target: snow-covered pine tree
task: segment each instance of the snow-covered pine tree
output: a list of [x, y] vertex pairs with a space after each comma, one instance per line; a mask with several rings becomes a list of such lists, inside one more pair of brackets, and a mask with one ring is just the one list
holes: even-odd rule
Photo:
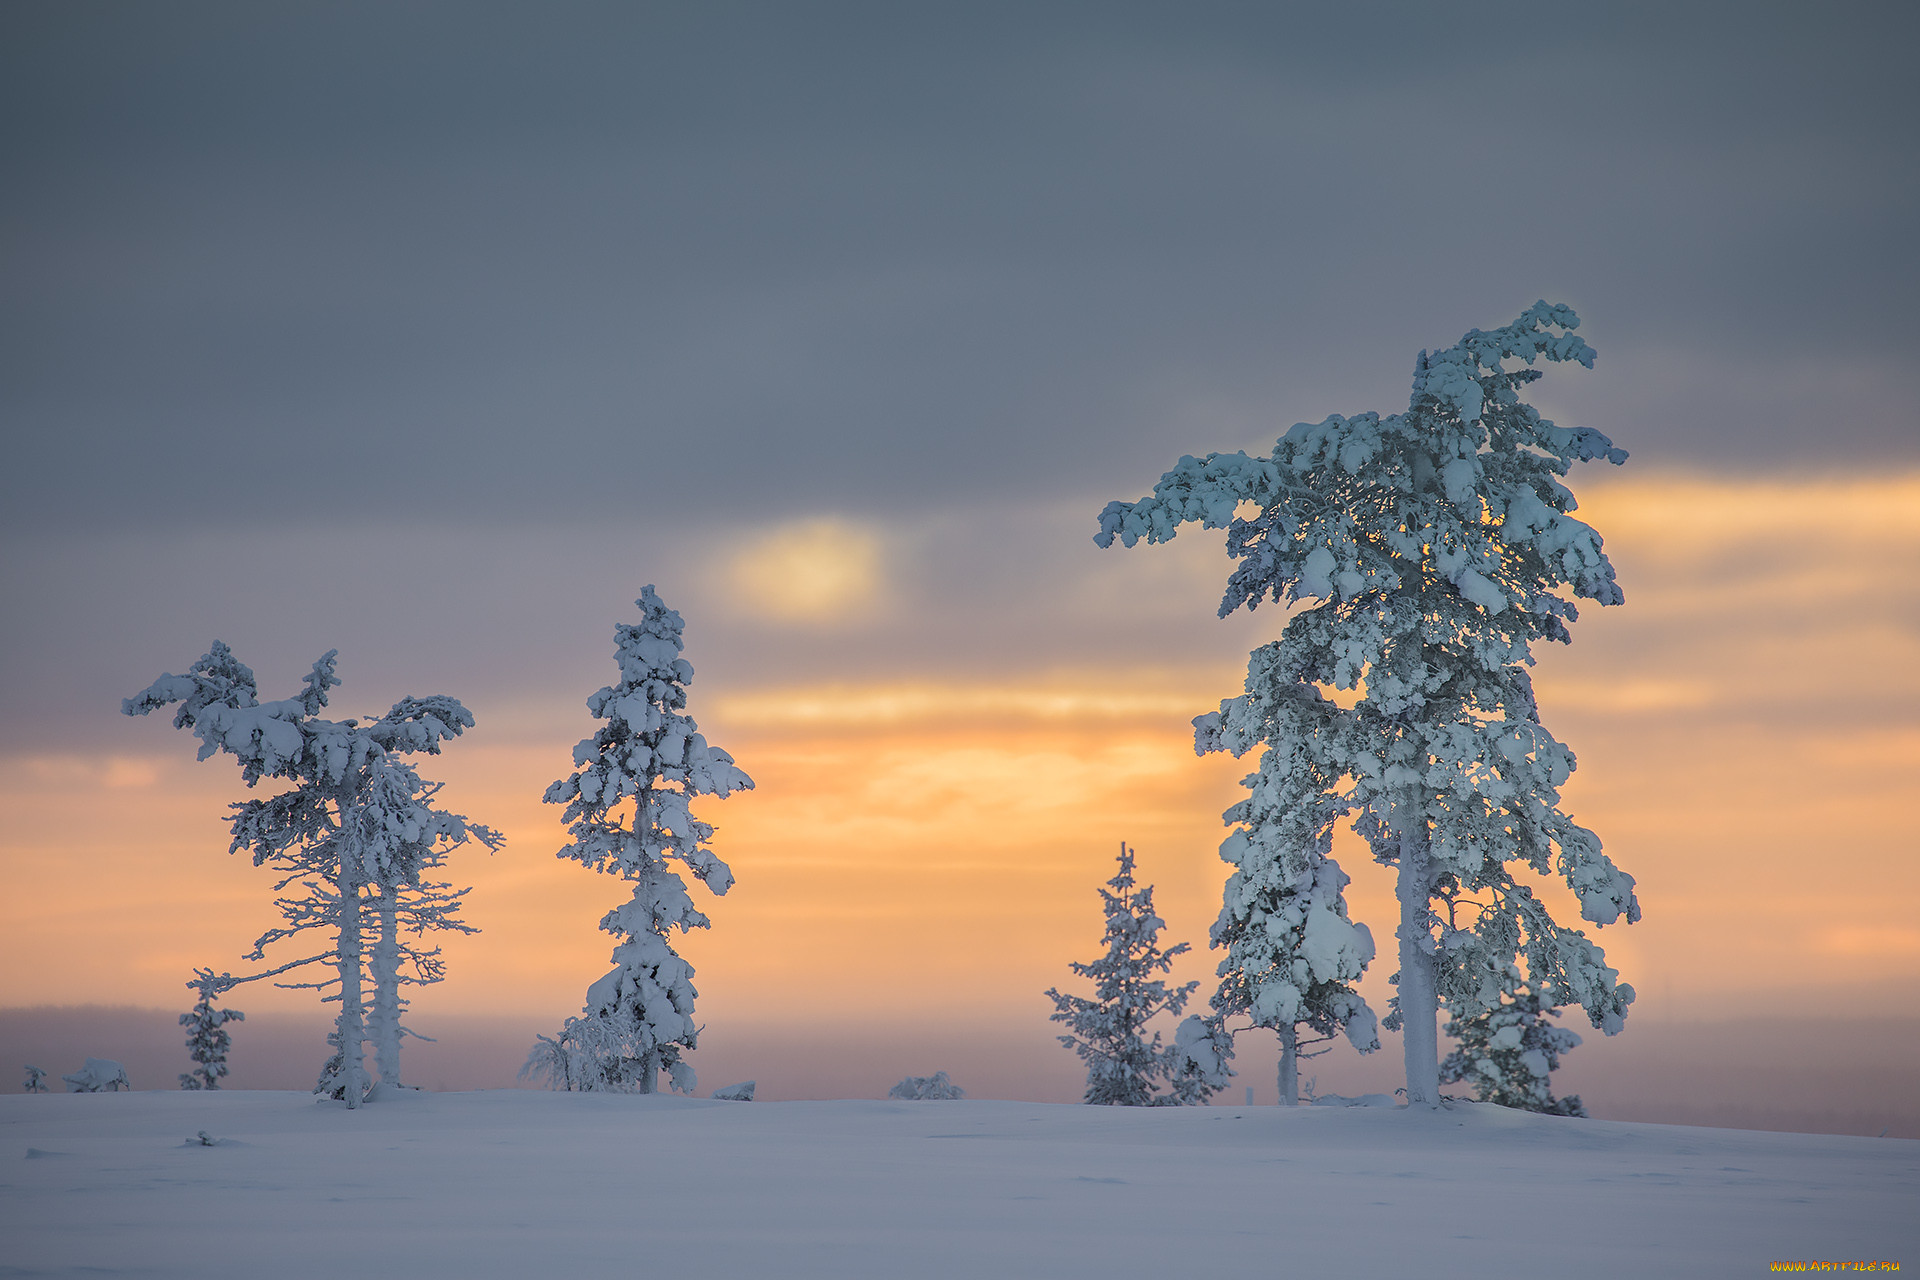
[[1467, 1018], [1498, 1004], [1501, 976], [1517, 954], [1550, 1004], [1577, 1003], [1609, 1034], [1619, 1029], [1633, 994], [1582, 931], [1561, 926], [1510, 864], [1565, 879], [1594, 925], [1639, 918], [1632, 880], [1603, 855], [1598, 838], [1559, 810], [1558, 795], [1575, 759], [1541, 724], [1527, 668], [1535, 640], [1569, 641], [1576, 597], [1613, 605], [1623, 598], [1597, 532], [1571, 515], [1576, 501], [1560, 480], [1576, 462], [1627, 456], [1596, 430], [1556, 426], [1520, 400], [1519, 390], [1542, 375], [1506, 361], [1593, 361], [1571, 309], [1540, 302], [1501, 330], [1468, 332], [1454, 347], [1418, 358], [1409, 410], [1293, 426], [1266, 458], [1237, 453], [1183, 458], [1142, 502], [1108, 504], [1095, 542], [1167, 541], [1188, 521], [1225, 530], [1234, 568], [1220, 609], [1315, 602], [1290, 618], [1280, 639], [1252, 653], [1244, 694], [1196, 721], [1196, 750], [1266, 748], [1251, 786], [1277, 812], [1299, 811], [1302, 825], [1351, 817], [1379, 860], [1396, 867], [1399, 906], [1397, 995], [1385, 1026], [1403, 1026], [1409, 1103], [1438, 1103], [1438, 1005]]
[[179, 1016], [180, 1025], [189, 1029], [185, 1043], [191, 1060], [196, 1064], [195, 1071], [178, 1076], [182, 1090], [216, 1090], [221, 1088], [220, 1080], [229, 1074], [226, 1058], [232, 1039], [226, 1028], [227, 1023], [245, 1021], [245, 1012], [233, 1009], [216, 1009], [213, 1003], [225, 988], [225, 983], [210, 970], [195, 969], [195, 978], [186, 985], [199, 994], [192, 1011]]
[[23, 1091], [31, 1093], [43, 1093], [49, 1091], [45, 1082], [48, 1073], [41, 1067], [31, 1064], [26, 1064], [24, 1068], [25, 1074], [23, 1085]]
[[1050, 1020], [1067, 1024], [1073, 1031], [1057, 1038], [1087, 1063], [1088, 1075], [1084, 1101], [1089, 1104], [1139, 1106], [1180, 1100], [1176, 1094], [1160, 1094], [1160, 1085], [1170, 1082], [1181, 1066], [1157, 1029], [1147, 1036], [1146, 1025], [1161, 1013], [1179, 1016], [1199, 982], [1170, 987], [1162, 976], [1171, 971], [1173, 959], [1191, 949], [1184, 942], [1162, 951], [1157, 938], [1165, 923], [1154, 910], [1152, 885], [1135, 888], [1135, 853], [1122, 842], [1118, 856], [1119, 870], [1100, 892], [1105, 922], [1106, 954], [1091, 963], [1070, 962], [1074, 974], [1095, 980], [1095, 996], [1091, 999], [1050, 989], [1045, 993], [1057, 1007]]
[[695, 1074], [680, 1054], [695, 1047], [693, 968], [669, 945], [671, 931], [709, 927], [709, 918], [695, 908], [674, 862], [680, 863], [716, 895], [724, 895], [734, 882], [730, 869], [706, 847], [715, 829], [691, 815], [690, 802], [700, 796], [723, 797], [754, 785], [727, 752], [708, 744], [684, 709], [693, 668], [682, 656], [684, 621], [647, 585], [637, 601], [641, 622], [616, 625], [616, 657], [621, 679], [587, 699], [588, 711], [606, 724], [575, 748], [576, 772], [547, 788], [545, 802], [562, 805], [572, 839], [557, 855], [635, 883], [630, 901], [606, 914], [599, 927], [620, 939], [612, 954], [614, 969], [590, 987], [582, 1016], [569, 1018], [557, 1037], [539, 1037], [522, 1072], [557, 1088], [652, 1093], [663, 1069], [676, 1091], [692, 1092]]
[[1352, 984], [1360, 979], [1375, 950], [1368, 926], [1349, 920], [1343, 891], [1350, 880], [1330, 855], [1330, 828], [1298, 827], [1299, 810], [1277, 811], [1266, 805], [1260, 774], [1249, 780], [1255, 795], [1229, 809], [1225, 818], [1237, 827], [1222, 845], [1221, 857], [1235, 867], [1223, 890], [1223, 908], [1211, 931], [1211, 946], [1227, 951], [1218, 969], [1220, 984], [1211, 1003], [1219, 1016], [1246, 1015], [1254, 1025], [1274, 1029], [1282, 1047], [1276, 1076], [1282, 1106], [1299, 1103], [1299, 1061], [1343, 1032], [1358, 1051], [1368, 1054], [1379, 1047], [1376, 1016]]
[[395, 834], [383, 825], [376, 833], [358, 811], [380, 767], [405, 754], [438, 754], [441, 743], [473, 725], [471, 713], [449, 697], [404, 698], [378, 719], [329, 720], [321, 716], [336, 685], [335, 650], [316, 661], [295, 698], [261, 704], [253, 672], [219, 641], [184, 675], [164, 675], [139, 694], [122, 702], [123, 714], [141, 715], [178, 702], [173, 727], [191, 729], [200, 741], [200, 760], [222, 751], [235, 756], [249, 788], [268, 778], [291, 784], [280, 794], [234, 806], [232, 851], [249, 848], [256, 866], [271, 862], [282, 877], [275, 892], [299, 881], [308, 896], [278, 902], [291, 927], [265, 934], [249, 958], [261, 958], [260, 946], [308, 927], [325, 927], [334, 934], [329, 949], [241, 979], [222, 974], [224, 987], [275, 976], [309, 964], [332, 963], [337, 975], [324, 983], [288, 985], [336, 989], [323, 999], [342, 1005], [332, 1038], [340, 1057], [337, 1086], [349, 1107], [357, 1107], [366, 1095], [364, 968], [367, 958], [362, 900], [378, 881], [382, 842]]
[[1475, 1089], [1478, 1101], [1553, 1115], [1585, 1117], [1589, 1114], [1577, 1094], [1558, 1099], [1551, 1093], [1551, 1076], [1564, 1054], [1581, 1043], [1580, 1035], [1553, 1022], [1559, 1011], [1544, 1005], [1539, 995], [1526, 987], [1518, 969], [1508, 973], [1508, 992], [1497, 1007], [1467, 1019], [1451, 1018], [1444, 1030], [1459, 1046], [1441, 1062], [1439, 1076], [1441, 1083], [1466, 1083]]

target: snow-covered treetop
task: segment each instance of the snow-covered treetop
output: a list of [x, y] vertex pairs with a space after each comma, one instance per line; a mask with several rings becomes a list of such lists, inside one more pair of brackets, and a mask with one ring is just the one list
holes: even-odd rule
[[[683, 648], [681, 615], [662, 603], [650, 584], [637, 601], [641, 622], [616, 626], [616, 659], [621, 675], [620, 683], [599, 689], [587, 699], [587, 708], [605, 725], [575, 748], [576, 773], [549, 786], [545, 801], [563, 805], [573, 841], [559, 852], [594, 868], [640, 880], [669, 858], [680, 858], [713, 892], [723, 895], [733, 882], [731, 870], [706, 847], [714, 828], [692, 817], [688, 804], [696, 797], [752, 789], [753, 783], [727, 752], [708, 743], [684, 708], [694, 668], [679, 654]], [[699, 925], [706, 922], [691, 906], [663, 902], [658, 905], [674, 923]], [[630, 799], [635, 805], [631, 827], [615, 809]]]
[[[1622, 598], [1596, 532], [1570, 515], [1578, 504], [1558, 479], [1574, 462], [1600, 458], [1619, 464], [1627, 455], [1597, 430], [1559, 427], [1519, 400], [1518, 389], [1542, 376], [1534, 367], [1508, 370], [1505, 361], [1574, 361], [1591, 368], [1595, 351], [1571, 331], [1580, 323], [1570, 308], [1539, 302], [1504, 329], [1469, 332], [1452, 348], [1418, 357], [1408, 412], [1385, 417], [1372, 413], [1291, 427], [1266, 458], [1237, 453], [1182, 458], [1141, 502], [1111, 502], [1101, 515], [1097, 544], [1169, 541], [1185, 522], [1228, 531], [1228, 552], [1242, 561], [1222, 601], [1221, 617], [1242, 605], [1318, 599], [1354, 607], [1422, 584], [1408, 581], [1410, 566], [1425, 564], [1466, 600], [1496, 615], [1511, 607], [1540, 618], [1539, 634], [1565, 640], [1558, 618], [1575, 616], [1554, 590], [1569, 584], [1576, 595], [1609, 604]], [[1260, 509], [1251, 517], [1236, 514], [1248, 502]]]
[[140, 693], [121, 702], [124, 715], [142, 715], [177, 702], [174, 728], [190, 728], [200, 740], [199, 760], [223, 751], [236, 756], [249, 786], [266, 777], [338, 784], [381, 752], [438, 754], [440, 743], [474, 725], [473, 716], [453, 697], [403, 698], [382, 717], [363, 726], [357, 719], [337, 721], [319, 718], [328, 701], [328, 690], [341, 682], [335, 673], [337, 650], [331, 650], [313, 665], [298, 696], [282, 701], [259, 703], [254, 673], [219, 640], [185, 675], [165, 674]]

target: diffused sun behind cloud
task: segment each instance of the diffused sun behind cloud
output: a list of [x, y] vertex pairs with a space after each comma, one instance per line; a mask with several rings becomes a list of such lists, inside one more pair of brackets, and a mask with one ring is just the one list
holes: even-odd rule
[[883, 584], [883, 554], [879, 532], [836, 518], [818, 518], [770, 527], [733, 551], [726, 561], [726, 576], [734, 590], [734, 603], [741, 611], [783, 622], [826, 626], [846, 617], [869, 615], [878, 604]]

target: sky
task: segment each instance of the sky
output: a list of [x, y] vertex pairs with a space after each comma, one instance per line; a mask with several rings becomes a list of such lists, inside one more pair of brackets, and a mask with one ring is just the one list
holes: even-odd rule
[[[479, 723], [430, 768], [453, 807], [508, 834], [505, 851], [456, 861], [482, 934], [449, 944], [450, 976], [419, 1009], [561, 1020], [604, 969], [616, 884], [556, 860], [558, 814], [538, 799], [591, 726], [583, 700], [612, 677], [612, 633], [646, 582], [686, 616], [692, 713], [759, 785], [704, 812], [740, 881], [688, 945], [711, 1038], [968, 1023], [1046, 1041], [1045, 997], [1098, 942], [1095, 890], [1127, 840], [1198, 980], [1222, 879], [1219, 817], [1251, 762], [1192, 756], [1190, 720], [1238, 691], [1248, 649], [1278, 634], [1280, 612], [1214, 617], [1228, 565], [1216, 533], [1125, 552], [1091, 543], [1105, 501], [1141, 496], [1181, 454], [1265, 448], [1293, 422], [1404, 406], [1414, 356], [1549, 298], [1577, 309], [1596, 368], [1554, 368], [1533, 399], [1551, 418], [1606, 431], [1632, 458], [1572, 478], [1619, 571], [1627, 604], [1585, 611], [1572, 646], [1538, 654], [1543, 718], [1581, 759], [1566, 804], [1638, 881], [1646, 920], [1598, 935], [1651, 1021], [1816, 1012], [1920, 1018], [1920, 884], [1909, 814], [1920, 792], [1920, 366], [1915, 366], [1920, 89], [1907, 64], [1920, 18], [1890, 5], [644, 5], [15, 3], [0, 11], [0, 393], [0, 1005], [180, 1005], [191, 965], [231, 966], [273, 918], [264, 874], [225, 854], [225, 806], [246, 794], [229, 760], [195, 763], [188, 735], [117, 715], [119, 700], [225, 639], [280, 697], [324, 650], [341, 650], [340, 707], [375, 713], [403, 694], [452, 693]], [[1355, 915], [1391, 936], [1388, 873], [1347, 850]], [[254, 990], [258, 1008], [303, 1009], [306, 995]]]

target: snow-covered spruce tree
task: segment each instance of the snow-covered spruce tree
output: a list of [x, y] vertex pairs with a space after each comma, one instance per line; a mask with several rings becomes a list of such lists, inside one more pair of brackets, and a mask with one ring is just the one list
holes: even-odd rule
[[616, 657], [621, 679], [587, 699], [588, 710], [605, 725], [575, 748], [577, 772], [547, 788], [545, 802], [562, 805], [572, 839], [557, 855], [633, 882], [631, 900], [606, 914], [599, 927], [620, 939], [612, 954], [614, 969], [590, 987], [582, 1016], [569, 1018], [557, 1037], [539, 1037], [522, 1072], [557, 1088], [652, 1093], [663, 1069], [676, 1091], [692, 1092], [696, 1078], [681, 1052], [695, 1048], [693, 968], [670, 946], [670, 932], [710, 926], [709, 918], [695, 908], [674, 862], [680, 863], [716, 895], [724, 895], [734, 882], [730, 869], [706, 847], [715, 828], [691, 816], [690, 802], [700, 796], [723, 797], [754, 785], [727, 752], [708, 744], [684, 709], [693, 668], [681, 655], [684, 622], [647, 585], [638, 600], [641, 622], [616, 626]]
[[213, 1003], [224, 989], [224, 981], [209, 970], [196, 969], [194, 979], [186, 985], [198, 993], [198, 999], [190, 1012], [179, 1016], [179, 1024], [189, 1029], [185, 1043], [196, 1070], [178, 1076], [182, 1090], [216, 1090], [221, 1088], [220, 1080], [229, 1074], [226, 1059], [232, 1038], [226, 1027], [227, 1023], [245, 1021], [245, 1012], [233, 1009], [216, 1009]]
[[1211, 946], [1227, 951], [1218, 971], [1221, 981], [1211, 1003], [1219, 1016], [1244, 1015], [1255, 1025], [1274, 1030], [1282, 1044], [1276, 1079], [1282, 1106], [1299, 1103], [1299, 1062], [1342, 1032], [1363, 1055], [1379, 1048], [1376, 1016], [1354, 987], [1375, 952], [1368, 926], [1349, 920], [1343, 891], [1350, 880], [1329, 854], [1331, 830], [1297, 831], [1286, 814], [1261, 805], [1261, 777], [1249, 779], [1256, 795], [1227, 811], [1227, 821], [1239, 824], [1222, 847], [1222, 857], [1236, 867], [1223, 890], [1223, 908], [1211, 931]]
[[23, 1085], [23, 1091], [30, 1093], [44, 1093], [49, 1091], [45, 1082], [48, 1073], [41, 1067], [31, 1064], [26, 1064], [24, 1068], [25, 1074]]
[[1069, 963], [1075, 975], [1095, 980], [1095, 996], [1091, 999], [1050, 989], [1045, 993], [1057, 1007], [1050, 1020], [1067, 1024], [1072, 1033], [1058, 1037], [1062, 1045], [1075, 1051], [1088, 1067], [1086, 1104], [1144, 1106], [1184, 1100], [1176, 1093], [1160, 1093], [1160, 1085], [1170, 1082], [1184, 1061], [1163, 1043], [1159, 1030], [1147, 1035], [1146, 1024], [1162, 1013], [1179, 1016], [1199, 983], [1170, 987], [1161, 976], [1170, 972], [1174, 958], [1191, 949], [1184, 942], [1162, 951], [1157, 938], [1165, 923], [1154, 911], [1151, 885], [1136, 889], [1134, 852], [1122, 842], [1118, 856], [1119, 870], [1100, 892], [1105, 920], [1106, 955], [1090, 963]]
[[1453, 1018], [1444, 1030], [1459, 1046], [1440, 1063], [1441, 1083], [1464, 1083], [1474, 1087], [1479, 1101], [1553, 1115], [1584, 1117], [1589, 1115], [1577, 1094], [1558, 1099], [1551, 1093], [1551, 1073], [1558, 1068], [1561, 1056], [1582, 1043], [1580, 1035], [1553, 1022], [1558, 1010], [1545, 1006], [1539, 996], [1524, 986], [1517, 968], [1509, 972], [1510, 992], [1497, 1007], [1468, 1019]]
[[[1503, 329], [1470, 332], [1452, 348], [1418, 357], [1408, 411], [1295, 425], [1265, 458], [1240, 453], [1181, 459], [1145, 500], [1107, 506], [1096, 542], [1167, 541], [1188, 521], [1225, 530], [1234, 568], [1219, 613], [1264, 601], [1302, 605], [1276, 641], [1252, 653], [1244, 694], [1196, 721], [1196, 750], [1266, 748], [1251, 784], [1255, 803], [1308, 829], [1350, 817], [1378, 860], [1396, 867], [1399, 905], [1397, 993], [1386, 1026], [1403, 1026], [1409, 1103], [1438, 1102], [1437, 1007], [1467, 1018], [1498, 1004], [1501, 977], [1517, 955], [1548, 1004], [1579, 1003], [1608, 1034], [1619, 1029], [1633, 994], [1583, 932], [1559, 925], [1512, 865], [1562, 877], [1578, 897], [1583, 918], [1598, 925], [1639, 918], [1632, 880], [1603, 855], [1598, 838], [1560, 811], [1558, 790], [1574, 769], [1574, 756], [1542, 727], [1527, 670], [1535, 640], [1569, 641], [1576, 597], [1613, 605], [1623, 598], [1597, 532], [1571, 515], [1576, 502], [1560, 479], [1577, 461], [1626, 459], [1599, 431], [1554, 426], [1518, 395], [1540, 372], [1507, 361], [1593, 361], [1570, 309], [1540, 302]], [[1277, 856], [1299, 863], [1308, 846], [1290, 839]]]
[[[337, 976], [321, 984], [288, 984], [334, 989], [325, 999], [342, 1005], [332, 1038], [340, 1057], [337, 1085], [349, 1107], [357, 1107], [367, 1092], [362, 1048], [366, 1035], [363, 971], [367, 959], [362, 900], [379, 880], [383, 840], [396, 837], [382, 822], [377, 833], [360, 809], [380, 766], [403, 754], [438, 754], [441, 742], [472, 726], [473, 718], [457, 700], [443, 696], [403, 699], [377, 720], [322, 718], [337, 679], [334, 650], [315, 663], [295, 698], [261, 704], [253, 672], [217, 640], [186, 675], [165, 675], [121, 706], [126, 715], [142, 715], [177, 702], [173, 727], [191, 729], [201, 742], [200, 760], [222, 751], [235, 756], [249, 788], [266, 779], [287, 782], [288, 791], [235, 806], [232, 852], [248, 847], [257, 866], [270, 862], [283, 875], [275, 891], [300, 881], [309, 896], [278, 903], [290, 924], [325, 927], [334, 935], [329, 949], [241, 979], [222, 974], [223, 988], [318, 963], [333, 964]], [[260, 958], [260, 946], [301, 929], [289, 928], [265, 934], [250, 958]]]

